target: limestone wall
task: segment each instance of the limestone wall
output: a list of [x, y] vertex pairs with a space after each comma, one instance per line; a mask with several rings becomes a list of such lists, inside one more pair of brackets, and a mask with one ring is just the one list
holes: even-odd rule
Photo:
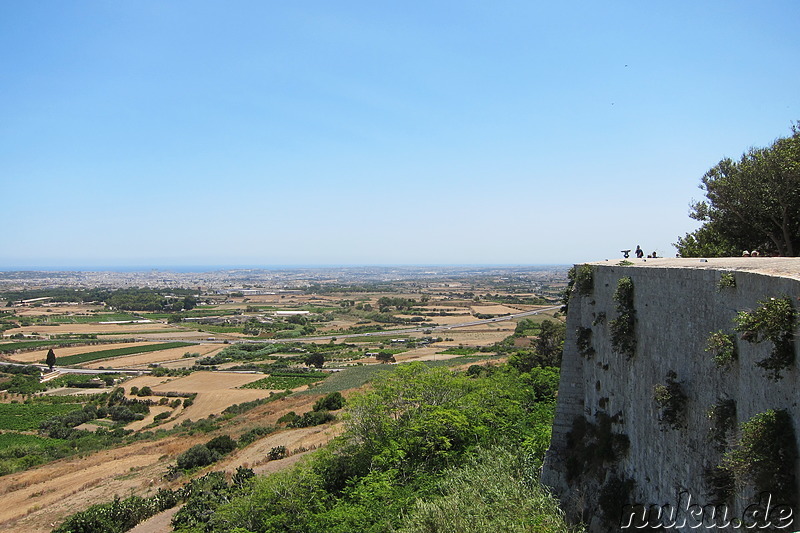
[[[792, 417], [796, 436], [800, 437], [800, 395], [798, 363], [788, 369], [778, 381], [771, 380], [755, 363], [769, 356], [772, 343], [752, 344], [737, 338], [738, 360], [720, 369], [705, 350], [710, 333], [720, 330], [733, 334], [736, 312], [755, 309], [760, 300], [789, 295], [796, 309], [800, 307], [800, 281], [797, 276], [759, 272], [752, 262], [744, 265], [707, 262], [658, 260], [621, 267], [614, 262], [593, 263], [593, 290], [588, 296], [572, 295], [567, 316], [567, 332], [555, 424], [541, 479], [555, 490], [570, 515], [582, 517], [594, 532], [612, 530], [601, 519], [600, 493], [612, 477], [632, 481], [631, 493], [623, 495], [627, 503], [683, 505], [678, 500], [680, 492], [693, 496], [692, 503], [713, 503], [705, 469], [720, 462], [722, 454], [709, 439], [709, 408], [723, 399], [735, 399], [739, 424], [769, 409], [785, 409]], [[628, 451], [613, 461], [605, 461], [567, 481], [567, 462], [577, 447], [567, 439], [576, 416], [596, 423], [598, 412], [614, 417], [612, 431], [629, 439]], [[631, 359], [612, 350], [610, 324], [618, 315], [613, 297], [619, 279], [627, 275], [633, 280], [637, 351]], [[659, 422], [660, 408], [654, 400], [654, 386], [665, 383], [669, 371], [674, 371], [688, 398], [682, 429], [672, 429]], [[757, 499], [754, 487], [737, 485], [730, 511], [736, 516]], [[578, 328], [591, 328], [592, 355], [581, 354], [578, 348]], [[736, 287], [717, 287], [723, 272], [733, 272]], [[788, 272], [800, 273], [798, 260], [788, 259], [780, 265]], [[797, 471], [796, 463], [785, 467]], [[693, 531], [688, 526], [679, 530]]]

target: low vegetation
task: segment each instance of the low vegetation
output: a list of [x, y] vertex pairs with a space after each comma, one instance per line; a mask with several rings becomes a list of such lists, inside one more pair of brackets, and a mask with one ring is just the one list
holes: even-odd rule
[[636, 312], [634, 306], [634, 287], [632, 279], [626, 276], [619, 279], [613, 298], [616, 303], [617, 317], [610, 322], [611, 342], [615, 351], [626, 356], [629, 359], [635, 355], [637, 346], [636, 329]]
[[795, 434], [791, 417], [785, 410], [769, 410], [754, 416], [742, 424], [740, 430], [740, 437], [733, 448], [726, 452], [721, 466], [731, 472], [740, 486], [751, 485], [758, 492], [766, 491], [772, 493], [776, 501], [783, 503], [797, 502], [797, 491], [796, 468], [792, 467], [798, 459]]
[[[442, 369], [412, 363], [376, 379], [373, 390], [356, 396], [349, 403], [346, 433], [331, 446], [293, 470], [255, 479], [232, 498], [228, 491], [214, 503], [206, 502], [204, 513], [183, 514], [174, 521], [178, 531], [229, 531], [238, 527], [249, 531], [374, 531], [391, 529], [412, 531], [425, 521], [426, 505], [433, 501], [447, 509], [452, 503], [431, 498], [444, 487], [465, 476], [477, 477], [479, 469], [497, 469], [500, 464], [487, 465], [490, 455], [505, 465], [499, 472], [515, 471], [521, 459], [540, 460], [542, 451], [536, 443], [549, 438], [553, 397], [536, 401], [523, 376], [511, 368], [498, 369], [482, 377], [469, 377]], [[539, 503], [529, 503], [524, 509], [541, 524], [552, 524], [553, 532], [567, 529], [553, 500], [539, 489]], [[537, 482], [524, 476], [524, 467], [510, 480], [501, 481], [502, 473], [493, 477], [507, 494], [527, 494]], [[506, 513], [494, 522], [495, 531], [505, 520], [513, 521], [513, 514]], [[492, 507], [483, 510], [486, 529], [491, 527]], [[478, 450], [499, 446], [512, 451], [483, 453]], [[442, 524], [456, 517], [441, 515]], [[467, 466], [460, 466], [471, 457], [476, 458]], [[499, 493], [494, 505], [502, 506]], [[402, 512], [414, 508], [411, 514]]]
[[277, 373], [242, 386], [241, 388], [256, 389], [266, 389], [281, 390], [294, 389], [305, 385], [309, 385], [324, 380], [328, 374], [321, 372], [306, 372], [304, 373]]

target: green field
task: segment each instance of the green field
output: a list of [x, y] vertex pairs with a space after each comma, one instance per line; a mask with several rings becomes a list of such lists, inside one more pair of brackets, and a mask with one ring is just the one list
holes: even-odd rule
[[259, 389], [265, 389], [284, 390], [293, 389], [304, 385], [308, 385], [326, 379], [326, 374], [322, 373], [313, 373], [309, 375], [272, 375], [254, 382], [244, 385], [240, 388]]
[[60, 357], [56, 360], [58, 365], [73, 365], [95, 360], [149, 352], [158, 351], [182, 347], [195, 346], [191, 343], [181, 342], [171, 342], [135, 347], [131, 347], [103, 350], [68, 356]]
[[2, 403], [0, 406], [0, 430], [28, 431], [37, 429], [42, 422], [54, 416], [59, 416], [81, 408], [82, 404], [42, 404], [38, 403], [28, 404], [8, 404]]
[[35, 448], [42, 449], [46, 447], [63, 441], [59, 439], [54, 439], [32, 435], [12, 432], [0, 433], [0, 456], [5, 451], [15, 447], [20, 448]]
[[393, 365], [374, 364], [376, 365], [368, 365], [352, 366], [342, 369], [341, 371], [332, 373], [324, 382], [317, 385], [311, 390], [306, 392], [315, 394], [322, 393], [340, 392], [350, 389], [359, 387], [370, 381], [378, 374], [384, 372], [391, 372], [397, 367]]

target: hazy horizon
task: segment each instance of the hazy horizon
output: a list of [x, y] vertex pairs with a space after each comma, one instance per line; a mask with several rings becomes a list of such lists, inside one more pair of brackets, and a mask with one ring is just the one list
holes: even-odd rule
[[497, 268], [563, 267], [572, 265], [572, 263], [541, 263], [477, 264], [412, 264], [316, 264], [294, 265], [158, 265], [154, 266], [134, 265], [122, 265], [56, 266], [48, 265], [12, 267], [6, 266], [0, 266], [0, 272], [22, 272], [26, 271], [41, 272], [139, 272], [154, 271], [177, 272], [207, 272], [231, 270], [280, 270], [370, 268]]

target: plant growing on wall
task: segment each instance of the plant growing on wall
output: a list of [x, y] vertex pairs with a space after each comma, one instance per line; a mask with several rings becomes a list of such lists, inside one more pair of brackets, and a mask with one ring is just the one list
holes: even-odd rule
[[793, 365], [795, 357], [794, 350], [794, 331], [797, 321], [797, 314], [788, 295], [781, 298], [772, 298], [758, 302], [758, 308], [753, 311], [743, 311], [738, 313], [734, 320], [737, 324], [735, 328], [741, 335], [742, 339], [752, 343], [760, 343], [767, 340], [773, 343], [773, 349], [770, 355], [756, 364], [767, 372], [769, 378], [776, 381], [782, 378], [782, 371]]
[[709, 440], [713, 442], [715, 446], [720, 452], [724, 450], [730, 436], [732, 436], [736, 428], [736, 402], [732, 399], [720, 399], [717, 403], [711, 406], [707, 412], [708, 418], [711, 424], [709, 430], [708, 436]]
[[578, 327], [576, 331], [576, 344], [579, 352], [584, 358], [589, 359], [593, 357], [595, 350], [592, 345], [592, 328]]
[[731, 498], [735, 492], [735, 479], [732, 473], [726, 468], [720, 465], [704, 468], [703, 478], [708, 488], [708, 495], [712, 503], [718, 504], [730, 502]]
[[602, 325], [606, 323], [607, 314], [603, 311], [598, 313], [592, 323], [593, 326]]
[[679, 429], [685, 427], [685, 420], [686, 406], [688, 398], [684, 391], [682, 386], [677, 380], [677, 374], [673, 371], [668, 371], [666, 378], [666, 383], [657, 385], [654, 388], [653, 398], [661, 410], [659, 420], [662, 426], [667, 426], [673, 429]]
[[622, 522], [622, 514], [626, 508], [631, 503], [633, 490], [635, 486], [633, 479], [619, 477], [615, 472], [606, 482], [601, 488], [598, 495], [598, 504], [602, 512], [602, 517], [606, 527], [619, 526]]
[[705, 351], [711, 354], [717, 367], [723, 367], [733, 362], [737, 357], [735, 340], [735, 336], [730, 334], [726, 334], [721, 330], [711, 333], [707, 341]]
[[717, 290], [721, 291], [726, 288], [736, 288], [736, 280], [734, 274], [731, 272], [724, 272], [720, 274], [720, 278], [717, 284]]
[[591, 422], [582, 416], [576, 417], [573, 421], [572, 427], [567, 436], [566, 472], [568, 481], [572, 481], [581, 476], [592, 476], [601, 481], [605, 474], [607, 465], [615, 463], [627, 453], [630, 443], [626, 434], [613, 432], [613, 424], [617, 421], [617, 417], [612, 417], [603, 412], [598, 412], [595, 417], [596, 423]]
[[635, 355], [636, 347], [636, 337], [635, 333], [636, 317], [636, 313], [633, 302], [633, 292], [634, 288], [632, 279], [626, 276], [619, 279], [613, 298], [617, 303], [616, 309], [619, 315], [610, 324], [612, 346], [615, 351], [625, 355], [630, 359]]
[[741, 425], [740, 438], [734, 447], [724, 455], [722, 466], [732, 472], [738, 483], [743, 484], [752, 483], [758, 492], [770, 492], [777, 502], [796, 502], [797, 493], [796, 486], [796, 464], [798, 453], [791, 417], [785, 410], [769, 410], [754, 416]]
[[562, 298], [563, 307], [562, 312], [567, 313], [569, 301], [574, 294], [581, 296], [587, 296], [592, 293], [594, 286], [594, 273], [592, 267], [586, 264], [573, 266], [568, 272], [568, 284], [564, 291]]

